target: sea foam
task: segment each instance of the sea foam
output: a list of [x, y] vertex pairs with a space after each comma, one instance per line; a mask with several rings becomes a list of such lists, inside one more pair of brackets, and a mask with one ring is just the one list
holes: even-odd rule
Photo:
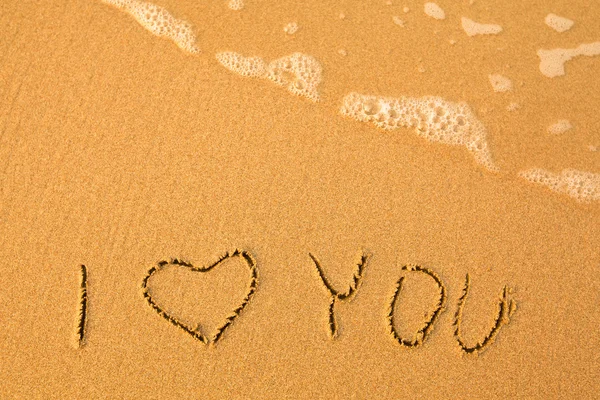
[[494, 92], [506, 92], [512, 90], [513, 85], [511, 80], [503, 75], [497, 74], [489, 74], [489, 80]]
[[239, 75], [248, 77], [265, 78], [270, 80], [276, 84], [284, 87], [290, 92], [297, 95], [305, 97], [315, 102], [319, 100], [318, 86], [321, 81], [322, 73], [322, 68], [318, 61], [312, 56], [300, 53], [294, 53], [290, 55], [279, 58], [267, 64], [261, 57], [247, 57], [235, 52], [228, 51], [217, 53], [216, 58], [225, 68]]
[[440, 97], [428, 96], [419, 98], [409, 97], [399, 97], [395, 98], [351, 93], [343, 97], [343, 102], [340, 113], [359, 121], [372, 123], [380, 128], [388, 130], [396, 129], [401, 127], [414, 128], [417, 134], [432, 142], [464, 146], [472, 153], [477, 162], [492, 171], [497, 171], [498, 167], [494, 163], [486, 139], [487, 133], [485, 127], [476, 117], [469, 106], [463, 102], [458, 103], [450, 102]]
[[519, 176], [526, 179], [531, 182], [545, 186], [556, 192], [565, 194], [581, 202], [600, 201], [600, 174], [596, 174], [584, 171], [573, 169], [565, 169], [560, 173], [556, 173], [540, 168], [533, 168], [520, 172]]
[[136, 0], [101, 0], [103, 3], [111, 5], [128, 13], [141, 25], [156, 36], [168, 38], [174, 42], [178, 47], [187, 52], [193, 54], [200, 53], [196, 43], [196, 37], [190, 23], [186, 21], [177, 19], [170, 14], [165, 8], [156, 5], [152, 3]]
[[555, 135], [564, 133], [572, 129], [572, 125], [569, 120], [563, 119], [561, 119], [547, 128], [547, 132], [551, 134], [555, 134]]
[[284, 26], [283, 31], [288, 34], [291, 35], [295, 34], [298, 31], [299, 27], [297, 23], [295, 22], [290, 22]]
[[488, 35], [497, 34], [502, 32], [502, 26], [495, 24], [485, 24], [476, 22], [466, 17], [461, 17], [461, 25], [463, 29], [468, 36], [484, 35]]
[[243, 9], [244, 7], [244, 1], [242, 0], [229, 0], [228, 3], [228, 8], [232, 9], [230, 10], [238, 11]]
[[565, 49], [560, 48], [549, 50], [541, 49], [537, 51], [540, 61], [539, 70], [540, 68], [541, 73], [547, 77], [552, 78], [565, 75], [565, 63], [578, 56], [595, 56], [600, 55], [600, 42], [596, 42], [592, 43], [582, 44], [575, 48]]
[[443, 9], [438, 5], [432, 2], [428, 2], [424, 4], [424, 11], [426, 15], [433, 18], [438, 20], [442, 20], [445, 19], [445, 13]]
[[545, 17], [545, 22], [547, 26], [551, 28], [560, 33], [567, 31], [574, 25], [574, 21], [551, 13]]

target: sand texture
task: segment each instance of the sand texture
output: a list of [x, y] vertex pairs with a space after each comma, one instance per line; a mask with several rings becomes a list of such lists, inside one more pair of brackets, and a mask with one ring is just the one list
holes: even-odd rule
[[[555, 0], [544, 2], [435, 0], [445, 19], [428, 17], [422, 1], [212, 1], [156, 0], [153, 7], [141, 1], [0, 0], [0, 351], [0, 399], [352, 399], [597, 398], [600, 388], [600, 179], [599, 56], [589, 51], [567, 61], [564, 75], [549, 78], [540, 72], [539, 50], [570, 49], [600, 41], [600, 5], [582, 0]], [[461, 25], [461, 17], [503, 27], [498, 34], [467, 36]], [[550, 12], [577, 22], [560, 35], [543, 22]], [[366, 96], [351, 114], [342, 112], [345, 98], [354, 92]], [[495, 73], [511, 81], [511, 90], [495, 92], [489, 77]], [[547, 127], [561, 120], [568, 120], [573, 128], [561, 134], [548, 134]], [[230, 57], [222, 64], [216, 55], [236, 53], [259, 61]], [[492, 168], [473, 155], [486, 153], [494, 163]], [[292, 34], [282, 29], [292, 21], [300, 28]], [[155, 10], [158, 20], [138, 10]]]

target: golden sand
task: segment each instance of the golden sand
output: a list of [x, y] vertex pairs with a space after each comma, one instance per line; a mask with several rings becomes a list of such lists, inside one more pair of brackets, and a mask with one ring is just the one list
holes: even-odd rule
[[[598, 192], [600, 130], [598, 81], [600, 58], [589, 51], [571, 55], [564, 76], [548, 77], [540, 72], [540, 49], [574, 49], [600, 40], [599, 7], [586, 1], [520, 2], [435, 0], [445, 19], [430, 18], [417, 1], [292, 2], [156, 0], [151, 8], [183, 29], [153, 25], [153, 16], [134, 15], [100, 0], [28, 2], [9, 0], [0, 4], [0, 213], [2, 268], [0, 295], [0, 398], [197, 398], [210, 399], [357, 398], [595, 398], [600, 390], [600, 307], [600, 204]], [[450, 104], [465, 103], [482, 126], [495, 168], [487, 168], [462, 147], [428, 139], [413, 128], [381, 129], [377, 118], [399, 119], [398, 113], [383, 114], [381, 103], [363, 105], [370, 124], [341, 114], [344, 98], [354, 92], [380, 99], [443, 99]], [[265, 74], [274, 59], [279, 73], [269, 79], [254, 79], [233, 72], [216, 58], [225, 51], [260, 57]], [[461, 25], [461, 18], [502, 27], [498, 34], [468, 36]], [[577, 22], [560, 35], [543, 22], [550, 12]], [[434, 109], [413, 116], [428, 126], [447, 132]], [[310, 81], [318, 64], [285, 64], [298, 53], [318, 62], [319, 80]], [[509, 78], [512, 90], [495, 93], [490, 75]], [[548, 134], [547, 126], [566, 119], [574, 127], [561, 135]], [[291, 34], [282, 28], [291, 22], [302, 28]]]

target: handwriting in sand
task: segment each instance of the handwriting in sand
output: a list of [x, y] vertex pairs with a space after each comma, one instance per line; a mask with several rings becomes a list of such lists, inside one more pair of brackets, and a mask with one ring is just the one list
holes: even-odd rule
[[[228, 252], [211, 264], [198, 267], [188, 262], [177, 259], [158, 262], [156, 266], [151, 267], [142, 281], [142, 294], [151, 308], [161, 317], [188, 335], [206, 345], [215, 345], [249, 304], [258, 288], [258, 269], [256, 261], [249, 251], [235, 249], [233, 252]], [[238, 257], [248, 266], [249, 278], [244, 297], [234, 309], [230, 311], [211, 337], [204, 333], [200, 324], [194, 327], [183, 322], [157, 302], [152, 295], [150, 280], [152, 276], [167, 266], [186, 268], [193, 272], [206, 273], [217, 267], [226, 260]], [[385, 316], [389, 336], [402, 347], [413, 348], [421, 346], [431, 334], [433, 326], [440, 315], [445, 309], [447, 301], [446, 287], [440, 277], [431, 269], [416, 265], [402, 267], [404, 274], [395, 282], [393, 293], [388, 302]], [[398, 322], [394, 314], [398, 306], [398, 298], [408, 274], [423, 274], [432, 280], [438, 292], [437, 302], [427, 315], [420, 329], [411, 337], [401, 337], [397, 328]], [[510, 322], [510, 317], [516, 309], [516, 303], [511, 297], [512, 290], [507, 286], [503, 286], [498, 302], [498, 312], [491, 329], [484, 338], [472, 345], [467, 344], [461, 335], [462, 317], [471, 283], [467, 273], [463, 291], [457, 302], [454, 318], [454, 337], [460, 349], [466, 354], [477, 353], [489, 347], [503, 326]], [[335, 316], [335, 302], [349, 301], [356, 295], [370, 256], [363, 252], [355, 266], [352, 281], [344, 292], [335, 288], [326, 276], [324, 268], [313, 253], [308, 254], [314, 265], [321, 282], [325, 288], [329, 297], [327, 330], [332, 340], [338, 338], [338, 323]], [[87, 267], [80, 265], [80, 297], [76, 329], [77, 347], [82, 347], [85, 342], [85, 330], [87, 318]]]

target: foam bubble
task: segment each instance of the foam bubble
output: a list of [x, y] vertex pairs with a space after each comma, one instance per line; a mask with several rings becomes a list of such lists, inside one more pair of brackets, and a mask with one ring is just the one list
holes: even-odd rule
[[403, 6], [403, 11], [404, 13], [408, 13], [410, 12], [410, 8], [405, 6], [404, 8]]
[[489, 74], [489, 80], [494, 92], [504, 92], [512, 90], [513, 85], [511, 80], [504, 76], [497, 74]]
[[216, 55], [217, 60], [227, 69], [242, 76], [251, 77], [266, 78], [278, 85], [286, 87], [290, 92], [300, 96], [306, 97], [313, 101], [318, 101], [319, 97], [317, 88], [321, 80], [322, 72], [321, 64], [312, 56], [300, 53], [296, 53], [274, 60], [267, 65], [265, 61], [259, 57], [247, 57], [235, 52], [221, 52]]
[[428, 2], [424, 4], [424, 11], [426, 15], [433, 18], [438, 20], [442, 20], [445, 19], [445, 13], [443, 9], [438, 5], [432, 2]]
[[268, 65], [267, 72], [267, 78], [271, 80], [278, 85], [286, 87], [290, 92], [300, 96], [306, 97], [313, 101], [318, 101], [319, 97], [317, 88], [321, 80], [322, 72], [321, 64], [312, 56], [300, 53], [294, 53], [273, 61]]
[[519, 108], [520, 110], [520, 104], [516, 102], [511, 102], [506, 108], [507, 111], [512, 112], [517, 111]]
[[483, 35], [497, 34], [503, 31], [501, 25], [491, 24], [484, 24], [476, 22], [466, 17], [461, 17], [461, 24], [463, 29], [467, 34], [468, 36]]
[[164, 8], [151, 3], [135, 0], [101, 0], [102, 2], [116, 7], [128, 13], [134, 18], [146, 29], [157, 36], [167, 38], [173, 41], [178, 47], [187, 52], [195, 54], [200, 52], [196, 44], [196, 37], [193, 31], [191, 24], [186, 21], [177, 19], [174, 17]]
[[229, 0], [228, 4], [228, 8], [232, 9], [230, 10], [238, 11], [243, 9], [244, 8], [244, 4], [243, 0]]
[[581, 202], [597, 201], [600, 200], [600, 174], [596, 174], [588, 172], [572, 169], [565, 169], [559, 174], [539, 168], [534, 168], [519, 172], [519, 176], [526, 179], [531, 182], [543, 185], [556, 192], [566, 194], [575, 199]]
[[561, 134], [568, 131], [568, 130], [572, 129], [572, 125], [569, 120], [563, 119], [562, 119], [551, 125], [547, 128], [547, 132], [551, 134]]
[[394, 24], [400, 26], [400, 27], [404, 27], [405, 22], [399, 17], [397, 16], [393, 16], [392, 19]]
[[292, 35], [293, 34], [297, 32], [299, 28], [298, 24], [295, 22], [291, 22], [287, 24], [286, 24], [283, 29], [285, 33]]
[[259, 57], [247, 57], [235, 52], [221, 52], [216, 54], [216, 58], [223, 66], [229, 70], [242, 76], [251, 77], [264, 77], [266, 74], [266, 65], [263, 59]]
[[400, 97], [396, 98], [350, 93], [344, 97], [342, 106], [340, 110], [341, 114], [363, 122], [370, 122], [382, 129], [390, 130], [402, 127], [415, 129], [416, 133], [429, 141], [464, 146], [472, 153], [478, 163], [491, 170], [497, 171], [498, 167], [493, 162], [486, 138], [487, 134], [484, 126], [476, 117], [469, 106], [463, 102], [457, 103], [449, 102], [440, 97], [428, 96], [419, 98], [407, 97]]
[[560, 48], [549, 50], [541, 49], [536, 52], [540, 59], [540, 64], [539, 68], [542, 74], [547, 77], [552, 78], [565, 75], [565, 69], [564, 64], [575, 57], [583, 55], [588, 56], [593, 56], [600, 55], [600, 42], [596, 42], [592, 43], [582, 44], [575, 48], [565, 49]]
[[560, 33], [564, 32], [570, 29], [574, 25], [574, 21], [551, 13], [545, 17], [545, 21], [546, 25]]

